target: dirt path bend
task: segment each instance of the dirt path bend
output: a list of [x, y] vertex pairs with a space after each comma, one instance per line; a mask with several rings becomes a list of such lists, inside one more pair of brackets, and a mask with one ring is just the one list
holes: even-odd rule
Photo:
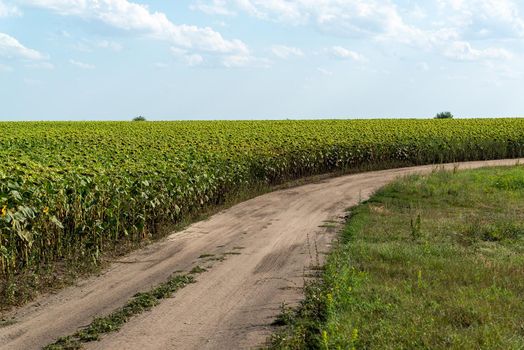
[[[236, 205], [144, 249], [131, 254], [109, 268], [104, 274], [83, 281], [54, 295], [45, 296], [8, 316], [16, 316], [16, 323], [0, 329], [0, 349], [37, 349], [90, 323], [94, 317], [104, 315], [121, 306], [137, 292], [146, 290], [168, 278], [174, 271], [189, 271], [192, 267], [213, 265], [210, 269], [197, 277], [198, 282], [187, 286], [152, 310], [133, 319], [118, 332], [105, 336], [101, 341], [88, 344], [87, 349], [225, 349], [252, 348], [262, 345], [273, 329], [270, 325], [277, 315], [283, 302], [292, 305], [300, 301], [305, 272], [327, 249], [334, 235], [333, 222], [342, 222], [345, 209], [356, 204], [382, 186], [399, 176], [415, 173], [426, 173], [434, 170], [436, 166], [422, 166], [364, 173], [333, 178], [316, 183], [266, 194]], [[459, 169], [501, 165], [516, 165], [517, 160], [492, 161], [461, 163]], [[225, 255], [223, 262], [211, 260]], [[205, 258], [198, 258], [206, 254], [214, 254]], [[452, 169], [455, 165], [449, 164], [445, 168]]]

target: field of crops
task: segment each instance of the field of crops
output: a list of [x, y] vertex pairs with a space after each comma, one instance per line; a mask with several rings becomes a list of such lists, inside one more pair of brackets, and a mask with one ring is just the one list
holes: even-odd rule
[[256, 121], [212, 122], [76, 122], [0, 123], [0, 276], [3, 280], [66, 258], [90, 259], [96, 262], [102, 252], [121, 242], [148, 239], [157, 233], [159, 224], [176, 222], [206, 207], [220, 204], [240, 191], [319, 173], [370, 167], [380, 168], [404, 165], [516, 157], [524, 155], [524, 119], [491, 119], [481, 120]]

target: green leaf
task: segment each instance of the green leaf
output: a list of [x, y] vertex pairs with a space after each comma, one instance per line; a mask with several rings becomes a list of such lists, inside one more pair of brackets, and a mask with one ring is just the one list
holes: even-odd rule
[[5, 258], [9, 258], [9, 253], [7, 247], [6, 247], [2, 245], [0, 245], [0, 255], [1, 255]]
[[51, 215], [50, 221], [54, 224], [61, 229], [64, 229], [64, 227], [62, 223], [56, 218], [57, 217], [53, 215], [52, 217]]
[[28, 243], [32, 243], [33, 239], [33, 235], [30, 231], [24, 230], [21, 230], [17, 231], [18, 236], [23, 240]]

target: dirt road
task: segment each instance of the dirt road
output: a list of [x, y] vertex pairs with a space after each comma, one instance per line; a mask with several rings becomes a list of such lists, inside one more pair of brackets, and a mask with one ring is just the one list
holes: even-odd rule
[[[135, 293], [146, 290], [165, 280], [175, 271], [188, 271], [196, 265], [212, 267], [197, 277], [198, 281], [185, 287], [153, 309], [133, 319], [118, 332], [105, 336], [101, 341], [88, 344], [87, 349], [223, 349], [252, 348], [262, 345], [272, 330], [271, 323], [279, 313], [281, 303], [295, 304], [301, 299], [305, 273], [327, 249], [334, 234], [333, 225], [331, 221], [341, 223], [346, 209], [369, 197], [375, 190], [399, 176], [415, 173], [425, 173], [435, 170], [435, 165], [364, 173], [328, 179], [320, 182], [266, 194], [236, 205], [144, 249], [131, 254], [112, 266], [102, 275], [85, 280], [56, 294], [44, 296], [8, 316], [16, 316], [16, 323], [0, 329], [0, 349], [37, 349], [90, 323], [94, 317], [104, 315], [123, 305]], [[517, 160], [461, 163], [460, 169], [499, 165], [515, 165]], [[213, 260], [224, 256], [224, 261]]]

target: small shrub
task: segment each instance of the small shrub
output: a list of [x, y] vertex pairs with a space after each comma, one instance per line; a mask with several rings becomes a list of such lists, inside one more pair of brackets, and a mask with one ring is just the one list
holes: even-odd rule
[[134, 118], [131, 120], [137, 122], [142, 121], [146, 121], [146, 118], [142, 116], [139, 116]]
[[452, 113], [450, 112], [441, 112], [437, 114], [434, 119], [452, 119], [454, 117]]

